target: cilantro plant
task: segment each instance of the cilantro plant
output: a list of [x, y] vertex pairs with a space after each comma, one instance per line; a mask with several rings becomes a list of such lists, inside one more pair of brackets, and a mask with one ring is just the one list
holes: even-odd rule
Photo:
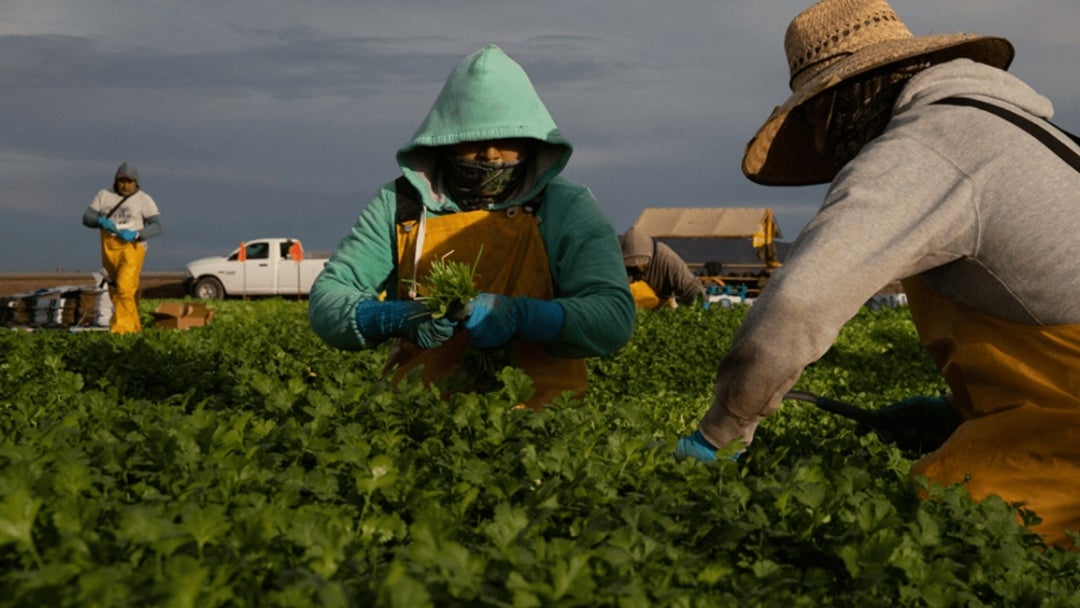
[[475, 286], [474, 276], [481, 251], [472, 265], [448, 259], [452, 252], [434, 260], [425, 281], [416, 285], [418, 293], [422, 294], [418, 299], [425, 303], [433, 318], [454, 317], [464, 318], [465, 309], [469, 301], [481, 293]]
[[[1045, 547], [1025, 526], [1032, 514], [995, 498], [975, 504], [961, 488], [924, 487], [930, 499], [916, 498], [920, 483], [908, 479], [914, 457], [811, 405], [789, 401], [765, 421], [743, 459], [706, 465], [672, 458], [676, 438], [692, 429], [711, 401], [713, 372], [746, 310], [688, 307], [639, 314], [633, 339], [618, 353], [589, 361], [590, 390], [581, 401], [561, 400], [539, 412], [513, 409], [530, 390], [531, 380], [519, 369], [503, 368], [492, 392], [460, 392], [446, 399], [411, 376], [394, 385], [381, 376], [390, 347], [353, 353], [329, 348], [310, 331], [304, 302], [271, 299], [221, 302], [211, 326], [183, 331], [147, 329], [135, 335], [43, 331], [0, 334], [0, 606], [643, 606], [1080, 606], [1080, 553]], [[921, 349], [906, 310], [861, 311], [842, 331], [832, 349], [806, 370], [797, 387], [871, 408], [943, 387]], [[158, 303], [143, 301], [144, 318]]]
[[[417, 285], [417, 290], [421, 295], [418, 299], [424, 302], [434, 318], [453, 317], [463, 321], [469, 314], [468, 303], [481, 292], [475, 286], [475, 274], [482, 250], [482, 246], [472, 266], [448, 259], [452, 252], [434, 260], [425, 281]], [[496, 375], [505, 367], [515, 365], [514, 349], [509, 345], [487, 349], [468, 348], [464, 356], [462, 373], [447, 380], [443, 386], [450, 392], [472, 388], [489, 391], [497, 385]]]

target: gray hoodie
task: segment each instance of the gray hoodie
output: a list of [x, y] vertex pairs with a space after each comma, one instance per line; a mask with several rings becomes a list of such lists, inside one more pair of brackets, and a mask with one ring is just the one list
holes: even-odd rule
[[749, 442], [760, 419], [773, 412], [804, 369], [827, 351], [841, 328], [875, 292], [893, 280], [919, 275], [946, 297], [980, 311], [1018, 324], [1043, 325], [1080, 323], [1080, 275], [1074, 270], [1080, 247], [1080, 175], [1031, 135], [987, 112], [973, 108], [930, 104], [950, 96], [973, 97], [999, 105], [1038, 121], [1053, 115], [1051, 102], [1005, 71], [963, 59], [928, 68], [910, 81], [899, 98], [886, 133], [871, 142], [835, 178], [820, 210], [795, 241], [784, 266], [775, 272], [720, 365], [714, 403], [700, 425], [704, 436], [718, 446], [740, 437]]

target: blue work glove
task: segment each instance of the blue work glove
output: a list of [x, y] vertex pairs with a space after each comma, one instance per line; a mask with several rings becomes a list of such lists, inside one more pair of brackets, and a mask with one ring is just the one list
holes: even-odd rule
[[97, 223], [100, 228], [113, 233], [117, 233], [117, 228], [114, 222], [107, 218], [103, 216], [98, 218]]
[[688, 436], [681, 437], [677, 444], [675, 452], [675, 457], [681, 461], [688, 458], [704, 462], [715, 462], [717, 447], [713, 445], [704, 438], [700, 431], [696, 431]]
[[[703, 436], [699, 430], [690, 435], [682, 437], [678, 441], [674, 455], [678, 460], [693, 459], [702, 462], [710, 463], [717, 461], [717, 452], [719, 448], [716, 447]], [[728, 460], [738, 461], [743, 451], [739, 451], [730, 455]]]
[[134, 230], [127, 229], [119, 230], [119, 236], [126, 242], [134, 242], [138, 237], [138, 232]]
[[367, 300], [357, 304], [355, 315], [358, 329], [365, 338], [374, 342], [380, 342], [390, 337], [400, 337], [408, 339], [420, 347], [426, 349], [440, 346], [452, 337], [457, 324], [456, 320], [446, 317], [433, 319], [426, 305], [418, 301], [389, 301]]
[[[895, 443], [898, 447], [904, 450], [926, 453], [937, 449], [955, 430], [960, 422], [947, 398], [936, 396], [916, 396], [891, 404], [875, 411], [882, 423], [873, 428], [884, 441]], [[856, 432], [866, 432], [866, 425], [860, 425]]]
[[511, 338], [516, 337], [526, 342], [539, 343], [549, 343], [555, 340], [565, 321], [565, 311], [558, 302], [524, 297], [510, 297], [488, 293], [482, 293], [472, 299], [467, 306], [468, 316], [463, 327], [470, 332], [470, 345], [478, 349], [494, 348], [506, 344]]

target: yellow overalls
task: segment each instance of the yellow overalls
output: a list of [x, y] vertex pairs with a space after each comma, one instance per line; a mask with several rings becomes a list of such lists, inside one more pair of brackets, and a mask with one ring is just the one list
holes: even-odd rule
[[[503, 211], [479, 210], [425, 218], [422, 231], [417, 221], [404, 221], [397, 224], [398, 290], [399, 298], [406, 299], [413, 275], [422, 285], [429, 272], [432, 261], [449, 255], [448, 259], [477, 266], [474, 283], [480, 291], [514, 297], [520, 295], [549, 301], [555, 296], [546, 249], [538, 228], [536, 216], [517, 206]], [[525, 405], [538, 410], [566, 390], [580, 396], [588, 386], [584, 359], [557, 358], [546, 353], [543, 346], [512, 339], [516, 366], [524, 370], [533, 381], [536, 393]], [[469, 342], [468, 332], [460, 331], [450, 340], [438, 348], [422, 349], [406, 340], [397, 340], [392, 348], [387, 365], [388, 371], [396, 366], [395, 381], [417, 365], [423, 365], [423, 381], [429, 384], [450, 376], [461, 370]], [[414, 259], [420, 233], [423, 240], [416, 274]]]
[[630, 291], [635, 303], [635, 307], [644, 309], [655, 310], [662, 308], [676, 308], [677, 304], [674, 296], [661, 300], [654, 290], [644, 280], [635, 280], [630, 282], [629, 287]]
[[108, 274], [110, 281], [110, 296], [113, 307], [113, 313], [110, 322], [110, 331], [114, 333], [138, 332], [142, 329], [136, 299], [141, 272], [146, 253], [146, 244], [142, 242], [126, 242], [121, 238], [104, 230], [100, 230], [101, 238], [101, 254], [102, 264]]
[[636, 308], [642, 308], [651, 310], [660, 307], [660, 298], [650, 286], [644, 280], [636, 280], [630, 282], [629, 288], [635, 303]]
[[915, 466], [912, 473], [946, 485], [962, 482], [970, 475], [965, 487], [977, 501], [994, 493], [1008, 502], [1022, 502], [1043, 521], [1033, 529], [1043, 535], [1048, 544], [1071, 545], [1063, 530], [1080, 531], [1080, 329], [1080, 325], [1031, 326], [1012, 323], [970, 309], [944, 298], [918, 278], [904, 280], [904, 288], [920, 338], [952, 390], [961, 424], [939, 449], [925, 456]]

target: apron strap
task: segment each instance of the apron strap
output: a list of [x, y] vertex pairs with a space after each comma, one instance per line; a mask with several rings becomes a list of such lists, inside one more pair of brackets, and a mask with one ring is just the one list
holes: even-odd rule
[[[396, 205], [395, 223], [399, 225], [405, 222], [418, 221], [417, 247], [415, 251], [413, 263], [413, 275], [409, 284], [408, 295], [410, 299], [415, 299], [418, 294], [416, 290], [417, 278], [417, 270], [420, 265], [420, 254], [423, 248], [425, 229], [426, 212], [419, 200], [419, 193], [414, 185], [404, 176], [399, 176], [395, 181]], [[400, 261], [395, 254], [395, 266], [400, 268]]]
[[[976, 99], [963, 97], [949, 97], [932, 103], [936, 104], [973, 107], [992, 113], [1022, 129], [1037, 139], [1049, 148], [1076, 171], [1080, 173], [1080, 154], [1071, 149], [1047, 130], [1029, 119], [1000, 106]], [[1080, 145], [1080, 138], [1048, 121], [1047, 122], [1066, 135], [1074, 142]]]
[[108, 213], [105, 217], [106, 219], [110, 219], [119, 209], [132, 195], [127, 195], [122, 198]]

